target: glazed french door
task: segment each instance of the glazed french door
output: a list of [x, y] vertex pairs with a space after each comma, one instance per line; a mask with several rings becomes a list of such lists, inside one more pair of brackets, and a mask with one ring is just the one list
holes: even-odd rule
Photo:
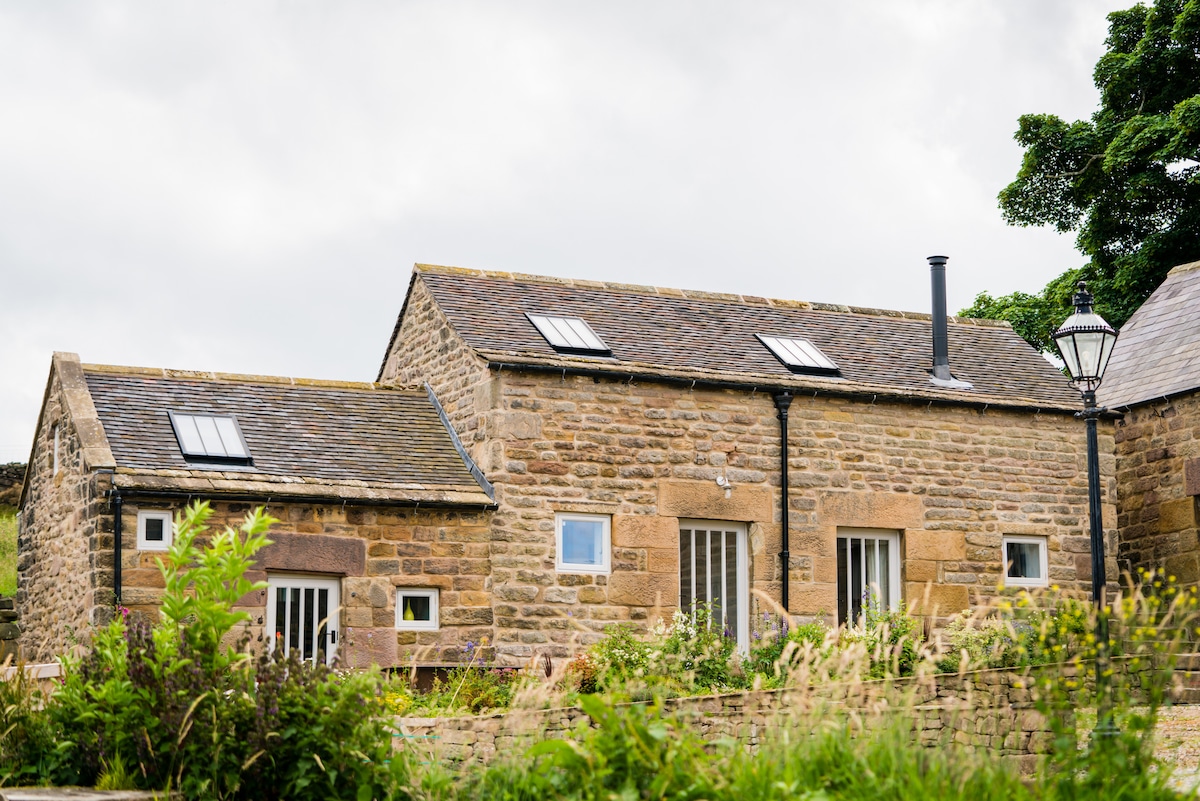
[[332, 660], [338, 646], [339, 594], [339, 580], [307, 578], [287, 576], [268, 576], [267, 631], [273, 648], [283, 648], [285, 656], [296, 650], [306, 662], [321, 659], [328, 665]]
[[683, 520], [680, 524], [680, 609], [686, 612], [695, 610], [698, 605], [708, 605], [711, 612], [711, 625], [721, 627], [725, 635], [736, 640], [740, 651], [749, 652], [749, 599], [747, 533], [743, 524], [713, 521]]
[[838, 530], [837, 545], [838, 591], [838, 623], [844, 624], [857, 622], [867, 609], [890, 611], [900, 609], [900, 551], [899, 533], [891, 530], [842, 528]]

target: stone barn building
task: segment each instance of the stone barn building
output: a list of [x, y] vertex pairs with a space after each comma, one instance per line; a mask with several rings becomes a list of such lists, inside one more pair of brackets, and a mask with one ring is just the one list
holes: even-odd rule
[[[461, 657], [465, 642], [489, 642], [488, 655], [505, 665], [573, 654], [615, 622], [642, 624], [701, 603], [744, 649], [764, 611], [844, 623], [871, 604], [942, 617], [994, 596], [1005, 586], [1089, 587], [1085, 432], [1073, 413], [1082, 405], [1063, 377], [1004, 323], [947, 318], [935, 288], [935, 315], [417, 265], [375, 384], [351, 384], [83, 365], [71, 355], [55, 355], [22, 502], [19, 589], [27, 658], [47, 659], [111, 610], [115, 591], [132, 609], [153, 610], [161, 582], [153, 559], [169, 535], [168, 516], [190, 499], [209, 499], [222, 523], [261, 503], [281, 521], [259, 567], [270, 589], [243, 600], [257, 630], [290, 647], [336, 650], [353, 662], [444, 664]], [[1112, 453], [1112, 424], [1101, 423], [1102, 452]], [[1106, 488], [1106, 525], [1112, 540], [1112, 482]]]
[[[490, 522], [492, 604], [497, 654], [516, 663], [545, 650], [561, 656], [612, 621], [647, 621], [693, 602], [708, 602], [744, 648], [760, 610], [845, 622], [870, 602], [945, 615], [995, 595], [1001, 585], [1087, 588], [1089, 580], [1085, 427], [1073, 416], [1082, 403], [1061, 375], [1004, 323], [951, 318], [940, 336], [949, 351], [934, 355], [939, 320], [931, 315], [417, 265], [378, 378], [381, 383], [428, 381], [472, 458], [495, 487], [497, 508]], [[1104, 499], [1112, 554], [1111, 483]], [[1111, 453], [1111, 425], [1101, 425], [1102, 451]]]

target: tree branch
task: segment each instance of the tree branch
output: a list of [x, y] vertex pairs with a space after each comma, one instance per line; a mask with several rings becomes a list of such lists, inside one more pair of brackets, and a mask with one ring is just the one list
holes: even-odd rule
[[1068, 178], [1072, 178], [1077, 177], [1087, 171], [1094, 161], [1105, 156], [1104, 152], [1097, 154], [1092, 154], [1088, 160], [1082, 168], [1076, 171], [1053, 174], [1046, 176], [1051, 179]]

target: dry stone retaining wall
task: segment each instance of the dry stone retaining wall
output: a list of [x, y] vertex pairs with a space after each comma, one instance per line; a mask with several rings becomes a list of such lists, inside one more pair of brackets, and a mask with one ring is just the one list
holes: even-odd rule
[[[831, 720], [840, 725], [869, 728], [873, 722], [886, 722], [894, 716], [905, 716], [916, 740], [926, 747], [954, 744], [987, 750], [991, 754], [1017, 762], [1022, 770], [1031, 771], [1038, 755], [1049, 753], [1053, 738], [1050, 723], [1033, 706], [1029, 688], [1030, 676], [1027, 670], [986, 670], [922, 680], [884, 681], [824, 686], [814, 689], [787, 689], [736, 693], [666, 700], [663, 713], [676, 714], [707, 742], [732, 737], [753, 748], [790, 726], [806, 731]], [[568, 737], [589, 719], [582, 709], [573, 707], [548, 710], [518, 711], [488, 716], [449, 718], [397, 718], [397, 724], [407, 745], [428, 745], [439, 759], [460, 764], [488, 763], [499, 754], [516, 754], [539, 739]]]

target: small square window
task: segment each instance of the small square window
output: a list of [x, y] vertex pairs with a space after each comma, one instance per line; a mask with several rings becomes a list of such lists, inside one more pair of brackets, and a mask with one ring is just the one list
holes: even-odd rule
[[1002, 539], [1002, 552], [1005, 565], [1004, 584], [1019, 586], [1046, 586], [1048, 582], [1047, 543], [1045, 537], [1007, 536]]
[[138, 516], [137, 539], [137, 550], [168, 551], [172, 543], [173, 521], [172, 513], [167, 511], [139, 511]]
[[434, 589], [398, 589], [396, 599], [396, 628], [400, 630], [437, 630], [439, 626], [439, 590]]
[[561, 572], [582, 573], [609, 573], [611, 569], [611, 551], [610, 516], [560, 513], [556, 517], [556, 569]]

